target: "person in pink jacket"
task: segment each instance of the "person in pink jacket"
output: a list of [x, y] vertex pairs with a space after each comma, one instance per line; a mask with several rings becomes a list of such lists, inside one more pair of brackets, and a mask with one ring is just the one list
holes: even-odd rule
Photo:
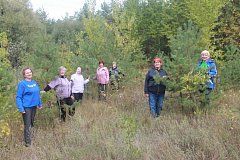
[[106, 100], [106, 95], [107, 85], [109, 82], [109, 72], [107, 68], [108, 67], [104, 67], [104, 61], [99, 61], [99, 65], [96, 72], [96, 77], [98, 85], [98, 95], [99, 100], [104, 99], [102, 100]]

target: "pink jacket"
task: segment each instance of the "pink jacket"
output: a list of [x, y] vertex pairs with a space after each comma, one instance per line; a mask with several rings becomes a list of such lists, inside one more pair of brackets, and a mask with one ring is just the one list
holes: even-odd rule
[[97, 82], [101, 84], [108, 84], [109, 80], [109, 72], [107, 68], [108, 67], [104, 67], [100, 68], [98, 66], [96, 74]]

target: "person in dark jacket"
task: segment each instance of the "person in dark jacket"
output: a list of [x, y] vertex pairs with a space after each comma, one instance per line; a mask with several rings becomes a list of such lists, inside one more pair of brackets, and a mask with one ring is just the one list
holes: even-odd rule
[[25, 79], [18, 83], [18, 86], [16, 96], [16, 104], [19, 111], [22, 115], [24, 124], [24, 136], [25, 146], [28, 147], [31, 145], [31, 129], [34, 125], [34, 121], [37, 107], [38, 108], [40, 109], [42, 108], [42, 104], [40, 94], [40, 89], [38, 83], [32, 79], [32, 72], [31, 68], [27, 67], [25, 68], [24, 68], [22, 72], [24, 78]]
[[112, 66], [109, 70], [110, 83], [112, 88], [112, 90], [118, 90], [119, 88], [119, 82], [121, 78], [122, 75], [124, 77], [125, 76], [118, 67], [116, 62], [114, 62], [113, 61]]
[[44, 89], [44, 92], [46, 92], [52, 89], [53, 89], [56, 91], [57, 103], [60, 108], [60, 117], [63, 122], [65, 122], [67, 109], [68, 108], [64, 107], [64, 104], [67, 104], [69, 107], [69, 115], [72, 116], [75, 114], [75, 105], [73, 105], [74, 101], [74, 99], [72, 95], [72, 85], [71, 81], [69, 81], [65, 75], [67, 69], [65, 67], [61, 66], [59, 69], [59, 75], [55, 77], [55, 79], [50, 82]]
[[205, 50], [201, 52], [201, 58], [198, 62], [198, 70], [202, 70], [208, 77], [208, 79], [204, 87], [202, 88], [205, 88], [200, 90], [201, 93], [205, 93], [205, 103], [208, 104], [210, 99], [209, 98], [210, 93], [214, 90], [215, 86], [215, 84], [214, 80], [217, 75], [217, 70], [216, 65], [214, 60], [210, 58], [210, 54], [209, 51]]
[[153, 63], [154, 61], [154, 67], [149, 70], [146, 75], [145, 82], [144, 90], [145, 96], [149, 98], [149, 101], [150, 111], [153, 117], [159, 117], [161, 111], [163, 107], [163, 103], [164, 99], [166, 86], [164, 84], [164, 80], [167, 76], [167, 75], [166, 71], [162, 69], [163, 62], [160, 58], [156, 57], [158, 58], [154, 58]]

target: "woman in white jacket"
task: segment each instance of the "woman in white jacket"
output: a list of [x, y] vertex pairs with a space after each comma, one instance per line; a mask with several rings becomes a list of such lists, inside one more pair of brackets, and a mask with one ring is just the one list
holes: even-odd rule
[[85, 81], [81, 73], [81, 67], [78, 67], [75, 74], [71, 75], [72, 87], [72, 91], [75, 101], [79, 102], [77, 101], [82, 100], [84, 89], [84, 85], [88, 83], [89, 81], [89, 76]]

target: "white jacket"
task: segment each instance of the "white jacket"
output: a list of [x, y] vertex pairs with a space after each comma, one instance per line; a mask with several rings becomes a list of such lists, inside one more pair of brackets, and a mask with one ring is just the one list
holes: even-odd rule
[[83, 76], [80, 74], [74, 73], [76, 74], [71, 75], [71, 81], [73, 82], [72, 89], [72, 93], [83, 93], [84, 91], [84, 84], [88, 83], [89, 81], [89, 79], [84, 80]]

